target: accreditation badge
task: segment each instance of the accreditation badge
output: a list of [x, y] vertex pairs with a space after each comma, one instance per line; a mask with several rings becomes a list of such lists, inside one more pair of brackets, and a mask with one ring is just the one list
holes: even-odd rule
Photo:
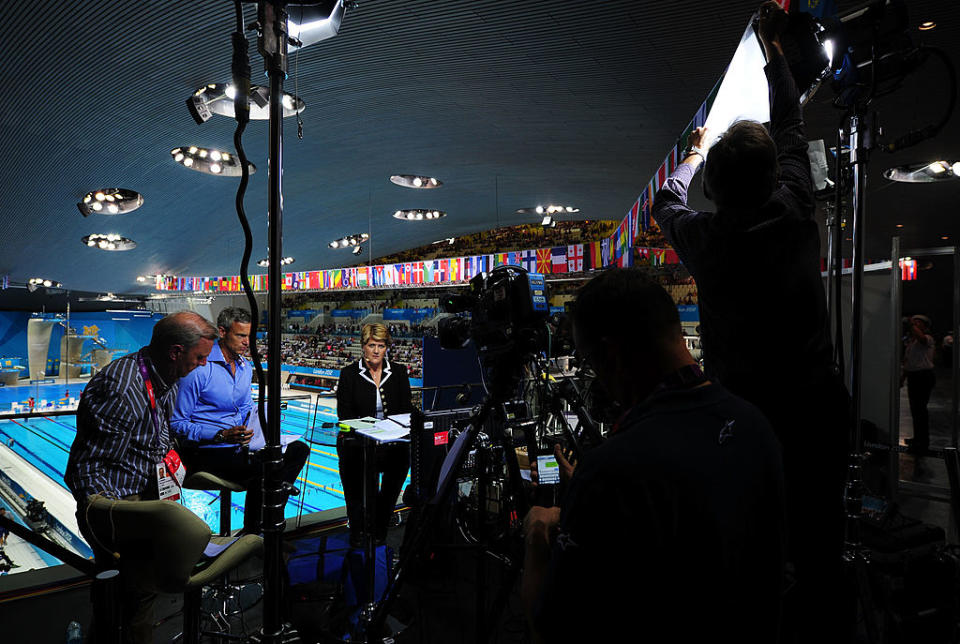
[[171, 449], [164, 457], [162, 462], [157, 464], [158, 497], [162, 500], [168, 500], [175, 501], [180, 499], [180, 491], [186, 472], [178, 454], [175, 450]]

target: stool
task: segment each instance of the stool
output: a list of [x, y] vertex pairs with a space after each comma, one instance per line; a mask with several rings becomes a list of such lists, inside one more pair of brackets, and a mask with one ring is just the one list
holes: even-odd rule
[[213, 558], [205, 557], [204, 550], [211, 539], [211, 532], [207, 524], [185, 507], [169, 501], [117, 501], [95, 495], [89, 497], [85, 514], [90, 530], [105, 549], [115, 550], [121, 575], [134, 582], [138, 588], [155, 593], [184, 593], [184, 624], [183, 639], [186, 644], [199, 644], [201, 636], [200, 621], [200, 601], [203, 587], [215, 583], [252, 556], [263, 551], [263, 539], [254, 535], [246, 535], [232, 542], [228, 547]]
[[208, 472], [199, 471], [187, 475], [182, 486], [187, 489], [206, 490], [218, 490], [220, 494], [220, 536], [229, 536], [231, 532], [231, 492], [241, 492], [246, 491], [245, 485], [222, 478]]

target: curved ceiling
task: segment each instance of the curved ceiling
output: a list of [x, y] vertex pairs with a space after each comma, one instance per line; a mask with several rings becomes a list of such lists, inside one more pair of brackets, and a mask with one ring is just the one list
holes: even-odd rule
[[[291, 54], [287, 89], [306, 100], [301, 141], [294, 118], [285, 119], [284, 196], [284, 254], [297, 258], [290, 270], [307, 270], [351, 264], [349, 253], [328, 248], [329, 240], [369, 229], [374, 257], [454, 236], [533, 219], [514, 214], [515, 209], [550, 202], [576, 205], [582, 218], [621, 219], [727, 64], [757, 0], [730, 0], [689, 3], [462, 0], [363, 0], [345, 16], [339, 36]], [[61, 281], [68, 290], [138, 292], [137, 274], [221, 275], [238, 273], [242, 238], [233, 205], [237, 179], [190, 172], [172, 161], [169, 150], [184, 144], [232, 149], [233, 121], [218, 115], [198, 126], [186, 110], [185, 99], [203, 84], [229, 81], [234, 4], [226, 0], [107, 1], [69, 4], [45, 0], [2, 3], [0, 20], [3, 145], [0, 221], [4, 235], [0, 271], [19, 283], [36, 274]], [[874, 254], [887, 254], [895, 220], [905, 219], [906, 245], [938, 245], [940, 235], [960, 235], [951, 210], [960, 198], [960, 183], [920, 186], [888, 183], [878, 175], [885, 166], [925, 159], [925, 155], [960, 157], [960, 130], [955, 119], [939, 138], [902, 153], [874, 157], [868, 200]], [[877, 105], [888, 129], [898, 134], [933, 121], [942, 103], [939, 71], [931, 68]], [[266, 253], [266, 122], [252, 121], [243, 140], [249, 157], [258, 167], [247, 192], [246, 209], [255, 233], [254, 261]], [[951, 0], [909, 2], [912, 22], [934, 19], [939, 26], [923, 38], [958, 53], [960, 10]], [[135, 189], [144, 195], [144, 206], [126, 216], [80, 216], [75, 204], [87, 191], [108, 187]], [[101, 251], [81, 245], [83, 235], [110, 232], [137, 240], [137, 249], [123, 253]], [[809, 106], [810, 138], [831, 138], [840, 114], [822, 103]], [[389, 176], [400, 173], [436, 176], [445, 183], [439, 190], [415, 191], [391, 184]], [[449, 214], [438, 221], [401, 222], [391, 216], [396, 209], [436, 208]], [[249, 36], [254, 82], [266, 83], [253, 35]], [[255, 17], [252, 5], [245, 5], [248, 23]]]

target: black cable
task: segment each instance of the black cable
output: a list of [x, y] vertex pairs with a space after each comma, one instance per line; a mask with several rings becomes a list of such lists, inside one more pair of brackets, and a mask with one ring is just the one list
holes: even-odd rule
[[[233, 53], [232, 64], [233, 84], [236, 90], [234, 100], [235, 117], [237, 124], [234, 134], [234, 142], [236, 153], [241, 165], [241, 178], [236, 195], [236, 210], [244, 235], [244, 249], [241, 262], [240, 273], [241, 282], [250, 307], [251, 317], [251, 333], [253, 340], [250, 344], [251, 357], [257, 376], [258, 386], [258, 418], [262, 427], [268, 427], [265, 412], [265, 377], [257, 343], [257, 333], [259, 326], [259, 308], [249, 280], [248, 267], [252, 252], [253, 240], [252, 232], [244, 208], [243, 201], [249, 181], [249, 165], [242, 143], [242, 136], [249, 120], [250, 66], [248, 52], [248, 44], [244, 31], [243, 9], [240, 0], [234, 0], [235, 11], [237, 20], [237, 31], [232, 34]], [[274, 356], [273, 360], [278, 360], [279, 356]]]
[[957, 83], [955, 67], [947, 54], [939, 48], [922, 46], [917, 51], [925, 57], [921, 64], [925, 63], [929, 54], [939, 58], [946, 68], [949, 80], [949, 98], [948, 105], [940, 120], [936, 124], [910, 131], [882, 148], [885, 152], [894, 152], [914, 145], [938, 134], [949, 121], [955, 108], [957, 95]]

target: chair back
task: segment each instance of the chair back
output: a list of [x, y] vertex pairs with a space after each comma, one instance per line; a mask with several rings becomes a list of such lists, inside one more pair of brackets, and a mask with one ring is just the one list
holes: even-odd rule
[[178, 593], [184, 590], [211, 537], [211, 531], [207, 524], [187, 508], [173, 501], [126, 501], [109, 499], [98, 495], [88, 497], [89, 506], [86, 515], [90, 530], [99, 542], [100, 546], [120, 555], [117, 562], [121, 573], [134, 580], [137, 586], [148, 592]]

